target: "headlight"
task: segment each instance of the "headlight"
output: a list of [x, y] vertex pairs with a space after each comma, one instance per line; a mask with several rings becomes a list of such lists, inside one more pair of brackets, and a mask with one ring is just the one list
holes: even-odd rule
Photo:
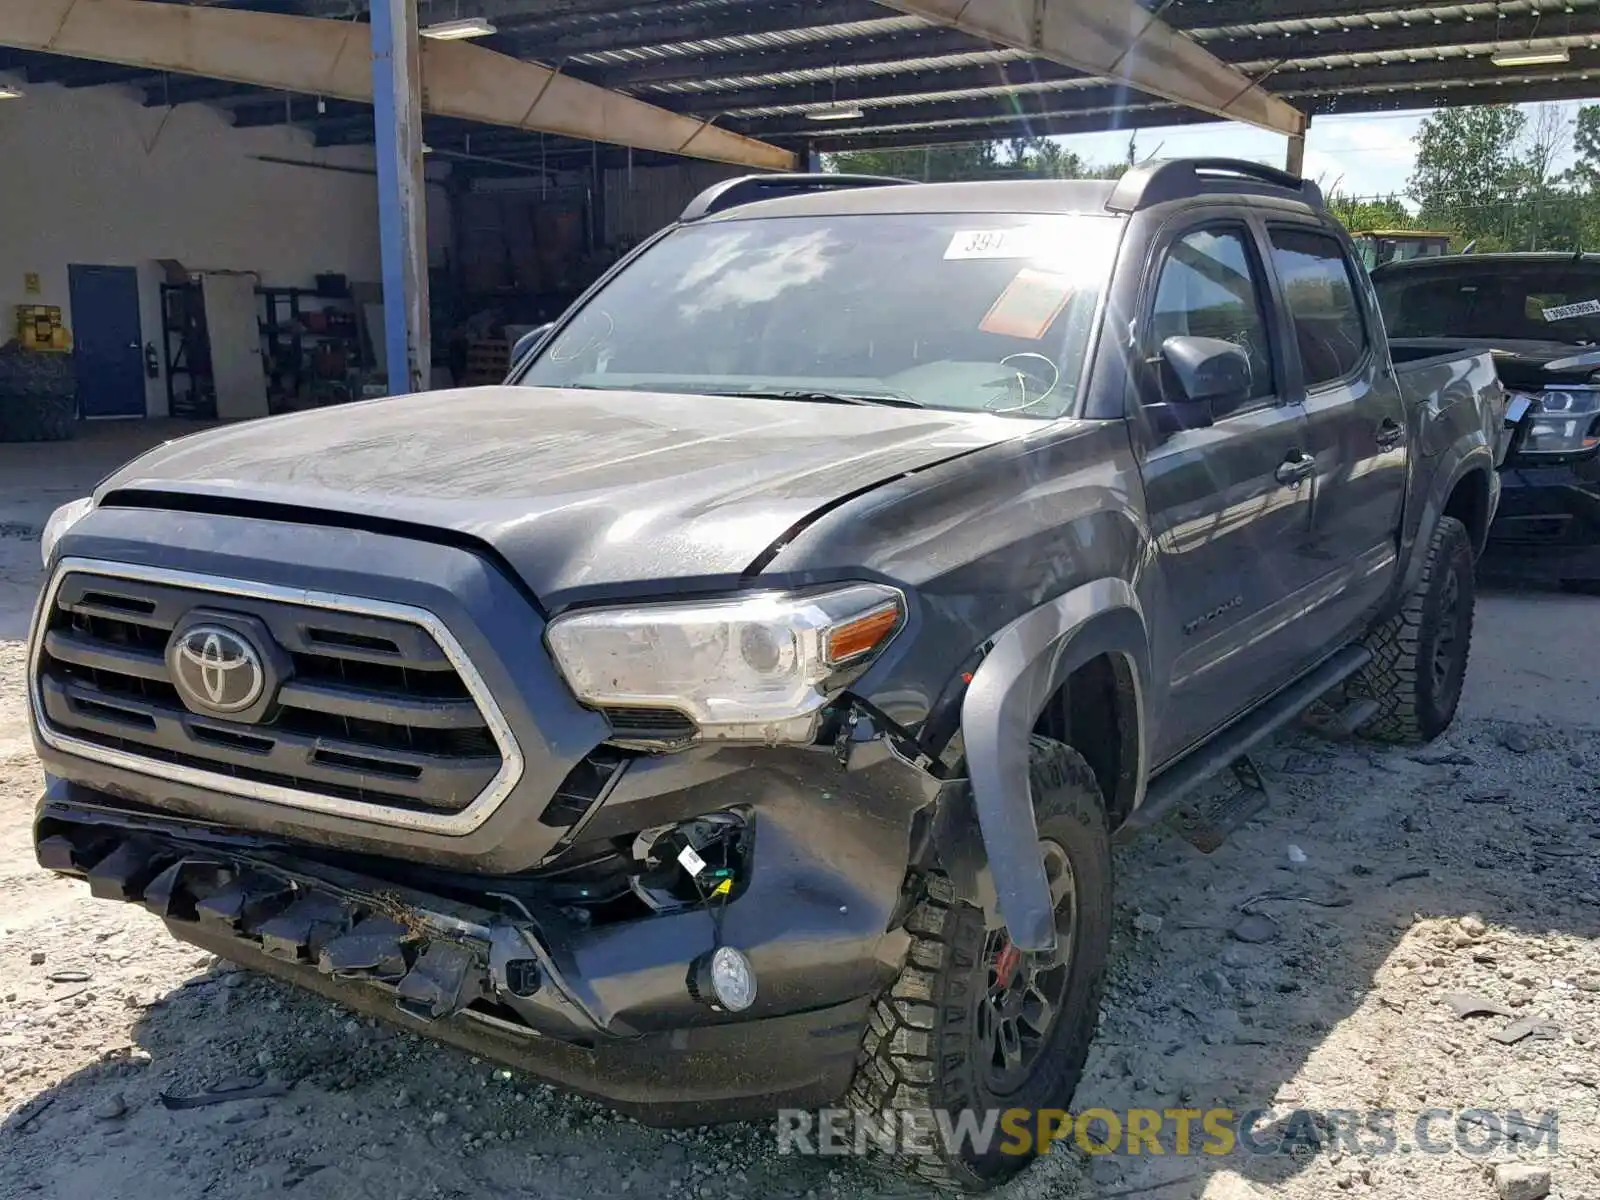
[[837, 688], [884, 647], [905, 620], [903, 596], [891, 587], [862, 584], [813, 595], [771, 593], [732, 599], [577, 612], [554, 620], [547, 629], [548, 645], [559, 669], [582, 702], [595, 707], [648, 707], [677, 709], [694, 719], [705, 738], [808, 740], [817, 714]]
[[1578, 455], [1595, 449], [1600, 443], [1596, 427], [1600, 417], [1600, 389], [1585, 388], [1547, 391], [1540, 396], [1527, 433], [1519, 451], [1520, 455]]
[[44, 566], [49, 567], [60, 539], [75, 525], [90, 513], [95, 505], [92, 497], [84, 497], [69, 502], [56, 509], [47, 520], [41, 535], [41, 556]]

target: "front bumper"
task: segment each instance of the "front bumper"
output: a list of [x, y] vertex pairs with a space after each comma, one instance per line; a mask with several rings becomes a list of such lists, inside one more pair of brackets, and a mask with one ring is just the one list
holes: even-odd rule
[[[478, 876], [479, 892], [410, 885], [419, 874], [401, 863], [353, 859], [129, 806], [64, 779], [51, 779], [37, 810], [34, 838], [42, 867], [86, 879], [96, 896], [141, 904], [163, 918], [176, 937], [370, 1013], [609, 1102], [651, 1123], [682, 1124], [757, 1116], [778, 1108], [836, 1101], [848, 1085], [868, 999], [893, 977], [906, 949], [896, 925], [911, 846], [911, 809], [872, 812], [829, 805], [820, 781], [839, 768], [830, 755], [795, 753], [815, 775], [767, 778], [768, 794], [753, 807], [754, 849], [747, 884], [719, 913], [723, 941], [747, 954], [759, 980], [756, 1003], [746, 1014], [724, 1014], [693, 998], [688, 985], [692, 962], [715, 946], [711, 915], [703, 907], [610, 924], [587, 925], [567, 908], [506, 895], [506, 881]], [[707, 773], [707, 757], [652, 760], [611, 797], [620, 810], [656, 807], [668, 777]], [[862, 746], [866, 773], [916, 774], [875, 746]]]
[[1584, 462], [1546, 466], [1512, 464], [1501, 471], [1502, 488], [1499, 509], [1491, 527], [1483, 568], [1486, 576], [1530, 583], [1557, 583], [1600, 579], [1600, 459], [1592, 458]]

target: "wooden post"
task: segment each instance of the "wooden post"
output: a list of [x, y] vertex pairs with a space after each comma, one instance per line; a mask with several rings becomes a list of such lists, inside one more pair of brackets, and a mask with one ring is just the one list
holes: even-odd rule
[[1286, 156], [1286, 170], [1294, 175], [1303, 177], [1306, 137], [1311, 121], [1311, 117], [1307, 115], [1304, 129], [1300, 133], [1289, 135]]

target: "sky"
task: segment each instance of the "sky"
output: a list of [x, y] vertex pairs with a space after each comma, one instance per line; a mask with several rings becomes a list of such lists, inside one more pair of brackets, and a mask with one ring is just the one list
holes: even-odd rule
[[[1308, 134], [1304, 170], [1306, 177], [1320, 182], [1326, 191], [1361, 197], [1403, 195], [1415, 161], [1414, 138], [1427, 111], [1313, 118]], [[1283, 166], [1286, 154], [1285, 137], [1237, 124], [1183, 126], [1139, 131], [1136, 152], [1139, 158], [1218, 155], [1244, 158]], [[1060, 140], [1092, 164], [1124, 159], [1128, 143], [1127, 133], [1073, 135]], [[1569, 103], [1559, 105], [1570, 121], [1580, 104]], [[1556, 165], [1559, 169], [1571, 164], [1569, 147]]]

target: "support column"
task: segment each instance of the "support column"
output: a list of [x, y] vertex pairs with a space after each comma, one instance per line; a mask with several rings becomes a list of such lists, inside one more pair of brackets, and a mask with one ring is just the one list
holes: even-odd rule
[[421, 71], [416, 0], [371, 0], [372, 73], [385, 329], [385, 351], [390, 395], [426, 390], [431, 375], [427, 248], [426, 195], [423, 166]]
[[1295, 176], [1303, 177], [1306, 138], [1312, 117], [1308, 114], [1306, 118], [1305, 127], [1300, 133], [1289, 135], [1286, 159], [1286, 170]]

